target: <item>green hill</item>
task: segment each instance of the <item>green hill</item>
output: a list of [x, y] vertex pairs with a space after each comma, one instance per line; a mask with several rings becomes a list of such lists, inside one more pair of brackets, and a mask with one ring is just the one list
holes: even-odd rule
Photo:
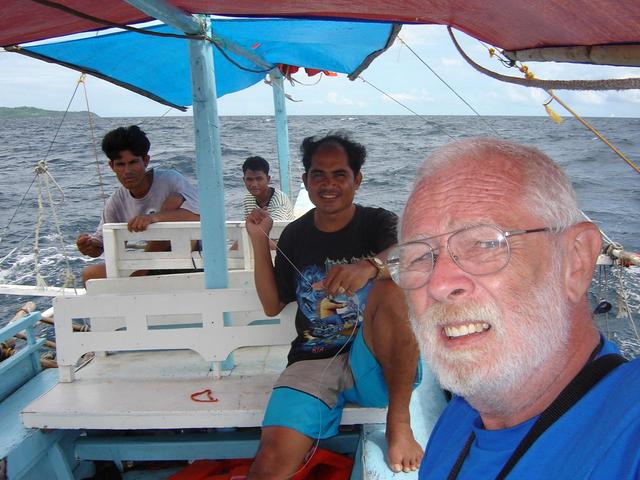
[[[63, 115], [65, 111], [46, 110], [33, 107], [22, 106], [13, 108], [7, 107], [0, 107], [0, 118], [17, 118], [40, 117], [58, 117]], [[75, 111], [73, 112], [69, 111], [66, 116], [82, 116], [87, 117], [87, 111]], [[98, 117], [97, 115], [92, 113], [93, 117]]]

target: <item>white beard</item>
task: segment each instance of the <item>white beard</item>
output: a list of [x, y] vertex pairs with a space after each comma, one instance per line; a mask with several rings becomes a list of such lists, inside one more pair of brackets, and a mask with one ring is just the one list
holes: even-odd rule
[[[411, 324], [423, 354], [442, 387], [466, 399], [472, 404], [480, 403], [500, 411], [505, 409], [509, 394], [523, 387], [539, 367], [547, 363], [544, 368], [555, 368], [548, 364], [553, 356], [567, 347], [569, 332], [568, 307], [563, 299], [560, 276], [561, 258], [553, 259], [549, 278], [541, 287], [505, 292], [515, 303], [509, 307], [507, 319], [493, 302], [457, 305], [435, 304], [418, 317], [411, 313]], [[466, 350], [450, 350], [440, 345], [442, 326], [464, 321], [485, 322], [492, 327], [483, 335], [488, 336], [481, 346]]]

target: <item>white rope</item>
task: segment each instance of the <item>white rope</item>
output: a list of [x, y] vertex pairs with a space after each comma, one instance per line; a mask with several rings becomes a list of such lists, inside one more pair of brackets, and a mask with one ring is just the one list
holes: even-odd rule
[[44, 209], [42, 195], [42, 178], [38, 170], [41, 168], [40, 163], [36, 169], [38, 184], [38, 191], [37, 196], [38, 208], [36, 225], [34, 235], [35, 235], [33, 253], [34, 251], [34, 270], [36, 285], [40, 287], [46, 287], [47, 285], [40, 273], [39, 258], [40, 249], [39, 245], [40, 235], [40, 231], [44, 217]]

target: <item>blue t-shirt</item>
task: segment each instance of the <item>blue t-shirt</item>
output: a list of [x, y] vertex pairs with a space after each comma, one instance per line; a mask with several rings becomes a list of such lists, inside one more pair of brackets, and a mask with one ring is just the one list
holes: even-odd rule
[[[518, 462], [507, 477], [513, 479], [617, 479], [640, 479], [640, 358], [618, 367], [604, 378], [577, 403], [541, 435]], [[479, 414], [462, 397], [454, 397], [439, 419], [430, 437], [419, 473], [419, 480], [433, 480], [446, 479], [473, 429], [475, 439], [458, 475], [457, 479], [495, 479], [517, 446], [535, 422], [537, 417], [510, 428], [498, 430], [484, 430]], [[599, 356], [618, 352], [617, 346], [606, 340]]]

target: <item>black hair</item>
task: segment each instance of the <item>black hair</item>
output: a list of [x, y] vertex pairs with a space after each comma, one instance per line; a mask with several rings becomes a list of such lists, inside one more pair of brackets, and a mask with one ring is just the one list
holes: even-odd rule
[[101, 148], [108, 158], [112, 161], [118, 159], [122, 151], [129, 150], [133, 155], [142, 157], [148, 155], [150, 147], [150, 143], [145, 133], [136, 125], [132, 125], [127, 127], [119, 127], [107, 133], [102, 140]]
[[310, 168], [313, 155], [320, 149], [325, 147], [338, 146], [343, 148], [347, 155], [349, 165], [355, 176], [359, 173], [362, 166], [365, 162], [366, 156], [366, 148], [361, 144], [351, 140], [345, 132], [331, 132], [324, 137], [318, 139], [317, 137], [311, 136], [304, 139], [301, 145], [302, 160], [305, 172], [307, 174]]
[[247, 170], [257, 171], [261, 171], [268, 175], [270, 167], [268, 162], [262, 157], [258, 156], [253, 156], [247, 158], [242, 166], [243, 175]]

